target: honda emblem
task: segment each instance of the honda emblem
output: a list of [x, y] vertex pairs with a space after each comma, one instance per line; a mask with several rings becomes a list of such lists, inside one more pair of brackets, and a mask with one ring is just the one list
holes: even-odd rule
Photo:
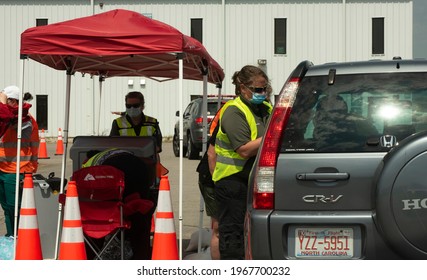
[[395, 136], [391, 135], [385, 135], [380, 138], [380, 144], [381, 146], [386, 148], [390, 148], [396, 145], [397, 145], [397, 140]]

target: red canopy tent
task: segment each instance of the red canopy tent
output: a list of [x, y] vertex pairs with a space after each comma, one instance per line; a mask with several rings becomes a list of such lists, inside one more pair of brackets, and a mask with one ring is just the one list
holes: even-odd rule
[[201, 43], [166, 24], [156, 20], [151, 19], [133, 11], [121, 10], [114, 10], [109, 12], [48, 25], [31, 28], [21, 34], [21, 54], [57, 70], [86, 73], [105, 77], [122, 76], [142, 76], [155, 79], [160, 78], [178, 79], [179, 75], [177, 54], [182, 54], [184, 72], [183, 79], [201, 80], [203, 71], [208, 71], [208, 81], [212, 83], [221, 83], [224, 77], [224, 73], [218, 64], [209, 54]]
[[[65, 178], [65, 170], [67, 153], [69, 112], [71, 77], [75, 72], [100, 76], [100, 83], [106, 78], [118, 76], [143, 76], [160, 82], [173, 79], [179, 79], [179, 108], [182, 113], [183, 79], [203, 80], [204, 84], [203, 90], [205, 98], [207, 94], [207, 82], [214, 83], [220, 88], [224, 77], [224, 73], [220, 66], [209, 54], [201, 43], [166, 24], [146, 17], [136, 12], [118, 9], [103, 13], [48, 25], [30, 28], [21, 33], [21, 43], [22, 73], [21, 88], [24, 89], [24, 67], [26, 57], [58, 70], [66, 71], [67, 78], [64, 135], [64, 148], [61, 177]], [[180, 121], [180, 199], [180, 217], [182, 204], [182, 157], [183, 127], [181, 116]], [[64, 188], [62, 179], [60, 193]], [[18, 150], [20, 147], [18, 139]], [[61, 212], [58, 217], [60, 220]]]

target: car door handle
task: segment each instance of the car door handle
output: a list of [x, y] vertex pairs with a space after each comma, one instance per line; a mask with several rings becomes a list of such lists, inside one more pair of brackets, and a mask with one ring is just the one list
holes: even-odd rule
[[299, 173], [295, 176], [297, 180], [306, 181], [331, 181], [348, 180], [350, 176], [349, 173], [343, 172], [339, 172], [335, 173]]

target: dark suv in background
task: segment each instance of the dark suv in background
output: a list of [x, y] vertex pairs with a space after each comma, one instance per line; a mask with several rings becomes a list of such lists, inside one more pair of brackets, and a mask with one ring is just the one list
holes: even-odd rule
[[[183, 129], [184, 133], [183, 138], [183, 155], [189, 159], [199, 159], [203, 146], [203, 115], [202, 106], [203, 98], [197, 98], [192, 100], [186, 108], [183, 114]], [[232, 98], [232, 97], [224, 95], [221, 98], [209, 96], [207, 100], [207, 125], [211, 122], [217, 111], [219, 106], [221, 107], [224, 103]], [[173, 152], [177, 158], [179, 155], [179, 121], [177, 121], [175, 125], [173, 139]], [[179, 111], [177, 111], [175, 116], [179, 117]], [[209, 139], [209, 129], [206, 131], [208, 132], [207, 139]]]
[[427, 259], [427, 152], [427, 61], [395, 59], [386, 61], [378, 60], [317, 65], [304, 61], [293, 71], [281, 90], [250, 177], [247, 210], [245, 222], [246, 259]]

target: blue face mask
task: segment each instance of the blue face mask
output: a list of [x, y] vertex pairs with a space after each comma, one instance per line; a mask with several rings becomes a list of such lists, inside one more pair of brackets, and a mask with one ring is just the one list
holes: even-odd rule
[[249, 101], [253, 104], [257, 104], [256, 105], [260, 104], [266, 99], [266, 95], [257, 93], [256, 92], [252, 92], [252, 99]]

